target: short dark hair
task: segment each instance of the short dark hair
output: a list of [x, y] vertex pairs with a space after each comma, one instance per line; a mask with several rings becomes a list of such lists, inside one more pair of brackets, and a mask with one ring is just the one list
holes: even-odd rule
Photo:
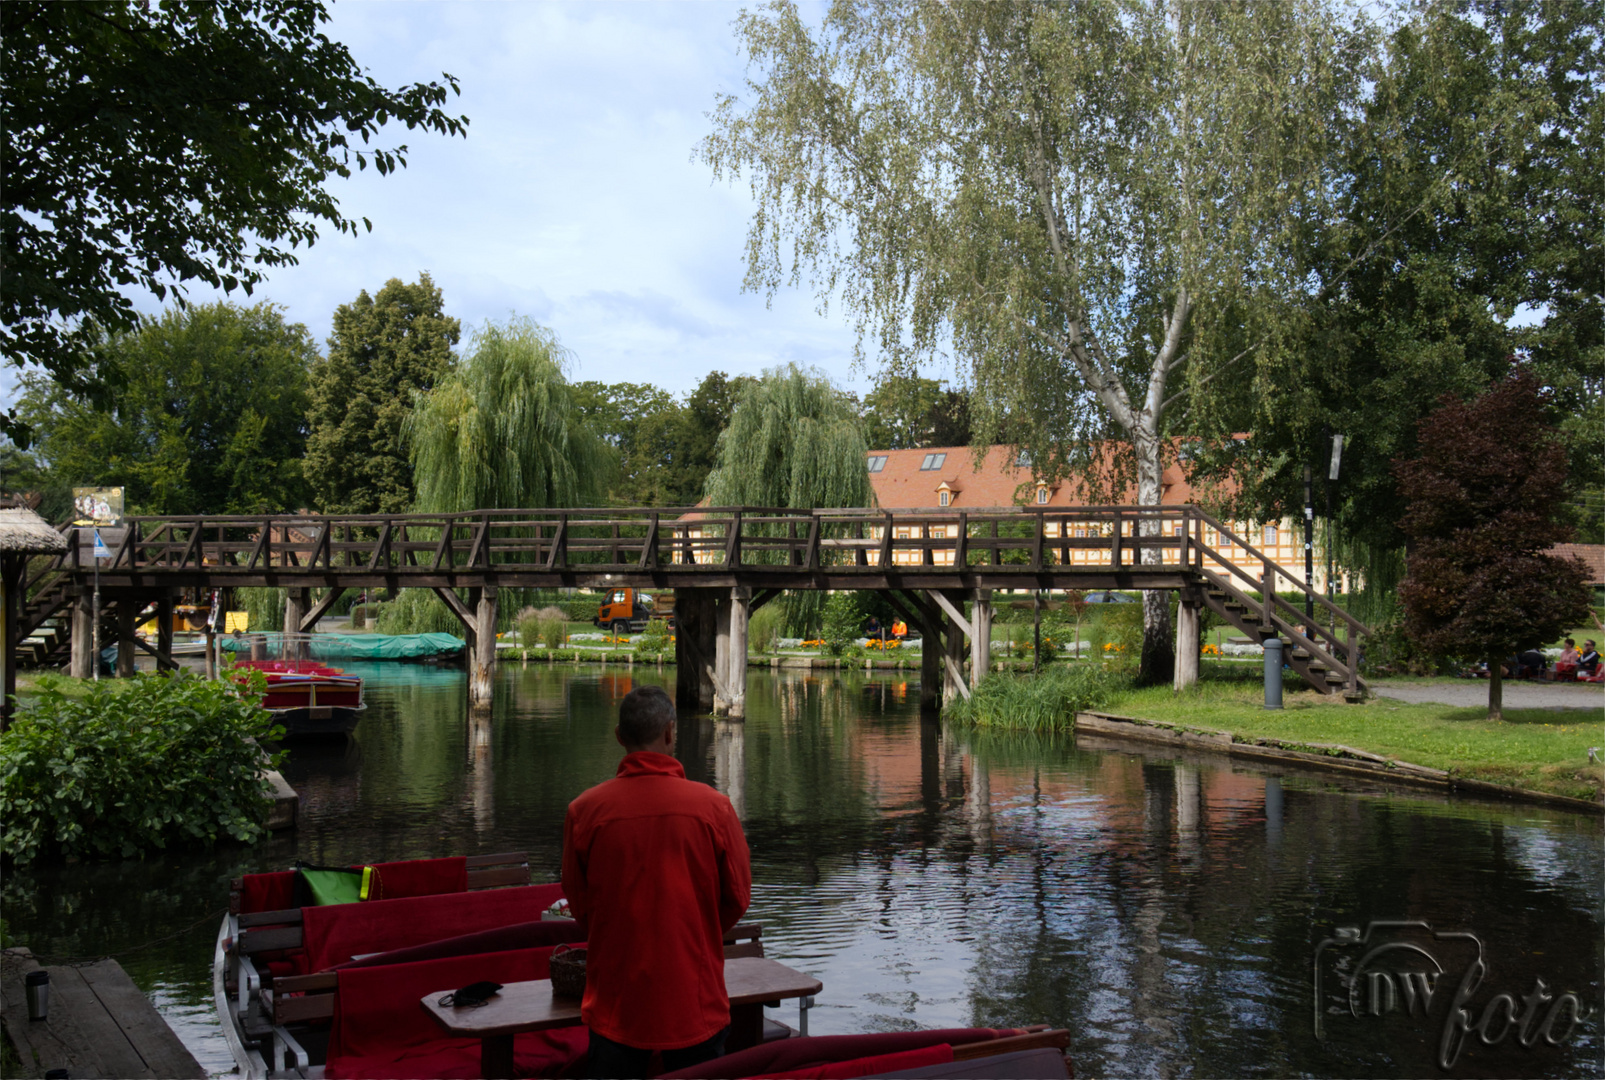
[[677, 718], [674, 703], [660, 686], [649, 686], [635, 689], [624, 698], [619, 711], [619, 737], [629, 746], [646, 746], [659, 740], [667, 729]]

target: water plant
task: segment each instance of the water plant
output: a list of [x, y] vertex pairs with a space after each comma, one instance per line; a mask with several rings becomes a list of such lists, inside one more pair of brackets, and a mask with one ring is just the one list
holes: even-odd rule
[[1075, 713], [1103, 707], [1113, 695], [1129, 686], [1129, 675], [1096, 663], [1070, 662], [1056, 665], [1035, 676], [1006, 673], [991, 674], [982, 680], [968, 700], [958, 697], [948, 702], [944, 710], [954, 719], [981, 727], [1038, 731], [1073, 731]]

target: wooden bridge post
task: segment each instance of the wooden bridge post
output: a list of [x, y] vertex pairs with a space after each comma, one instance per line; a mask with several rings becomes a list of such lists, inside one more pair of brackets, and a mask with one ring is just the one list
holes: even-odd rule
[[135, 673], [135, 655], [137, 648], [135, 641], [135, 619], [140, 609], [139, 601], [128, 594], [124, 594], [117, 599], [116, 616], [118, 647], [116, 666], [116, 675], [120, 678], [132, 678]]
[[[964, 655], [964, 641], [968, 627], [950, 614], [944, 614], [942, 620], [945, 625], [945, 647], [946, 661], [943, 665], [943, 702], [952, 701], [961, 696], [968, 697], [967, 688], [961, 686]], [[963, 598], [961, 593], [956, 591], [946, 597], [962, 611]]]
[[1182, 589], [1178, 609], [1176, 660], [1173, 687], [1177, 692], [1197, 684], [1199, 671], [1201, 601], [1198, 597], [1196, 589]]
[[677, 707], [682, 710], [709, 712], [714, 708], [714, 678], [716, 661], [716, 620], [714, 608], [716, 593], [702, 588], [675, 589], [677, 692]]
[[974, 688], [991, 669], [992, 590], [975, 589], [972, 596], [971, 621], [971, 684]]
[[86, 588], [73, 600], [71, 620], [71, 656], [69, 674], [76, 679], [90, 679], [94, 677], [95, 663], [93, 644], [93, 596]]
[[158, 655], [158, 669], [165, 664], [176, 667], [172, 657], [172, 651], [174, 636], [173, 627], [174, 595], [172, 589], [164, 589], [157, 598], [156, 617], [158, 626], [156, 651]]
[[711, 600], [714, 618], [713, 712], [715, 716], [728, 715], [730, 701], [727, 692], [730, 682], [731, 658], [730, 654], [731, 636], [731, 603], [727, 598], [715, 597]]
[[498, 591], [495, 586], [479, 588], [477, 603], [472, 613], [474, 622], [469, 673], [469, 711], [488, 711], [493, 703], [497, 637]]
[[283, 631], [285, 638], [280, 657], [287, 659], [301, 658], [302, 651], [298, 642], [298, 636], [301, 632], [301, 624], [310, 605], [310, 588], [289, 588], [287, 592]]
[[728, 605], [728, 634], [724, 683], [726, 691], [728, 717], [734, 721], [744, 720], [747, 683], [748, 645], [748, 625], [752, 595], [750, 587], [737, 586], [732, 588]]

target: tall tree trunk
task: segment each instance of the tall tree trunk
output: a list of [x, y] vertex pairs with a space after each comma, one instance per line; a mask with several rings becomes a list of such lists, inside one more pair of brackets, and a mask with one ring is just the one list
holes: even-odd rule
[[1488, 660], [1489, 680], [1489, 699], [1488, 718], [1495, 721], [1502, 720], [1502, 657], [1493, 657]]
[[[1170, 592], [1162, 590], [1148, 590], [1143, 593], [1143, 635], [1138, 680], [1142, 685], [1153, 685], [1172, 682], [1174, 678], [1175, 654], [1170, 614]], [[1159, 440], [1151, 431], [1133, 432], [1133, 445], [1137, 457], [1138, 501], [1142, 506], [1159, 506], [1161, 499], [1162, 463]], [[1136, 530], [1143, 536], [1159, 536], [1162, 526], [1157, 517], [1143, 517]], [[1155, 547], [1141, 550], [1141, 563], [1156, 564], [1162, 562], [1162, 552]]]

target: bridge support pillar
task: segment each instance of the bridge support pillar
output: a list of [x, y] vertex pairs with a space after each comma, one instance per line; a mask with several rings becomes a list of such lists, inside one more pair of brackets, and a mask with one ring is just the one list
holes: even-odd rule
[[488, 712], [493, 704], [494, 679], [496, 659], [498, 599], [498, 591], [494, 586], [476, 590], [478, 597], [472, 613], [474, 626], [470, 642], [469, 677], [469, 711]]
[[301, 634], [301, 624], [310, 605], [310, 588], [292, 588], [287, 590], [283, 632], [286, 639], [281, 650], [281, 656], [286, 659], [301, 658], [302, 654], [297, 635]]
[[[951, 614], [945, 614], [943, 619], [945, 634], [945, 659], [943, 665], [943, 702], [953, 701], [962, 696], [968, 698], [968, 687], [963, 685], [964, 644], [968, 626], [966, 622], [955, 619]], [[962, 593], [954, 592], [950, 598], [956, 607], [963, 604]]]
[[116, 673], [118, 678], [132, 678], [136, 672], [135, 657], [137, 647], [135, 640], [135, 620], [141, 606], [138, 599], [125, 594], [117, 599], [116, 619], [118, 642]]
[[158, 668], [177, 668], [172, 656], [174, 595], [171, 589], [161, 591], [157, 599], [156, 616], [158, 629], [156, 650], [158, 655]]
[[713, 712], [715, 716], [728, 715], [730, 703], [728, 691], [731, 665], [730, 641], [732, 604], [727, 598], [715, 597], [711, 603], [714, 613], [714, 635]]
[[704, 589], [676, 589], [675, 594], [677, 707], [682, 710], [706, 712], [714, 708], [714, 679], [716, 661], [716, 592]]
[[72, 678], [89, 679], [94, 676], [94, 662], [93, 595], [86, 590], [73, 600], [71, 619], [71, 656], [69, 672]]
[[978, 589], [973, 591], [971, 613], [971, 667], [970, 682], [973, 689], [990, 671], [992, 616], [991, 590]]
[[1178, 609], [1175, 673], [1173, 687], [1177, 692], [1197, 684], [1199, 671], [1201, 608], [1201, 602], [1192, 590], [1182, 590]]
[[944, 646], [941, 633], [942, 621], [940, 617], [933, 618], [927, 617], [921, 624], [922, 641], [921, 647], [920, 710], [923, 716], [939, 713], [941, 705], [941, 689], [944, 680], [943, 667]]
[[748, 653], [748, 626], [750, 614], [751, 588], [744, 586], [732, 587], [728, 606], [724, 684], [728, 717], [732, 720], [744, 720], [747, 683]]

